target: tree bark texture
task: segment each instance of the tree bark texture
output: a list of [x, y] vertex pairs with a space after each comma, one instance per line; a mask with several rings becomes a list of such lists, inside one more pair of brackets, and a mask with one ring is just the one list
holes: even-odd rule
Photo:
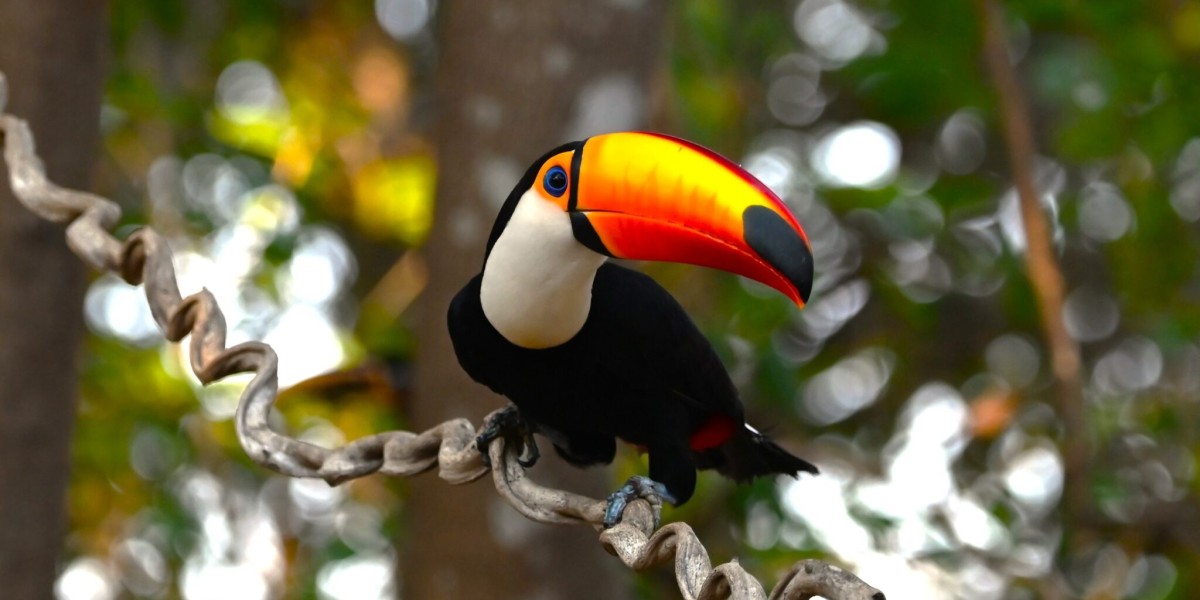
[[[66, 491], [70, 466], [70, 443], [75, 417], [77, 385], [77, 352], [82, 333], [83, 264], [65, 246], [62, 227], [39, 219], [17, 202], [8, 186], [8, 170], [0, 163], [0, 316], [0, 512], [5, 522], [0, 542], [0, 597], [16, 600], [51, 598], [60, 556], [64, 545]], [[36, 2], [0, 2], [0, 68], [7, 76], [10, 92], [6, 111], [29, 121], [51, 179], [69, 187], [86, 188], [99, 140], [99, 118], [106, 11], [103, 1], [47, 0]]]
[[[479, 418], [506, 402], [464, 375], [453, 354], [446, 326], [446, 311], [451, 298], [481, 267], [484, 244], [499, 206], [533, 159], [559, 144], [605, 131], [646, 127], [652, 78], [661, 73], [666, 4], [661, 2], [528, 0], [442, 3], [442, 45], [437, 82], [439, 119], [436, 128], [439, 170], [435, 226], [427, 250], [430, 278], [420, 307], [417, 396], [411, 410], [412, 425], [419, 430], [453, 417]], [[486, 484], [454, 489], [431, 478], [414, 484], [406, 510], [408, 545], [400, 572], [406, 599], [487, 598], [585, 599], [622, 597], [625, 579], [618, 563], [596, 546], [594, 533], [584, 528], [557, 528], [529, 522], [512, 510]], [[582, 471], [568, 467], [548, 451], [532, 474], [540, 483], [601, 497], [611, 490], [603, 470]]]

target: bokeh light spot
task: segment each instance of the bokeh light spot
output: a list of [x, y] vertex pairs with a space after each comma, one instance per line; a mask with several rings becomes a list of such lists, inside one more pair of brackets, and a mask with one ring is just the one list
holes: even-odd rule
[[387, 600], [395, 597], [394, 582], [394, 569], [395, 559], [387, 554], [380, 555], [354, 556], [342, 560], [332, 561], [321, 568], [317, 576], [317, 589], [321, 600]]
[[159, 331], [142, 288], [129, 285], [113, 274], [105, 274], [92, 283], [86, 295], [84, 308], [86, 321], [92, 330], [103, 335], [114, 337], [134, 346], [147, 347], [163, 343], [163, 336]]
[[1022, 387], [1028, 385], [1034, 381], [1040, 369], [1040, 358], [1038, 350], [1030, 341], [1023, 337], [1015, 334], [1005, 334], [995, 339], [989, 343], [985, 351], [985, 359], [989, 370], [1002, 378], [1014, 387]]
[[946, 172], [957, 175], [964, 175], [975, 171], [982, 163], [986, 154], [985, 126], [981, 118], [971, 111], [960, 110], [945, 121], [938, 135], [936, 150], [936, 156], [938, 163]]
[[793, 24], [798, 36], [822, 57], [835, 65], [844, 64], [866, 53], [878, 36], [862, 12], [857, 8], [839, 0], [805, 0], [796, 8]]
[[1022, 452], [1011, 461], [1004, 475], [1004, 484], [1013, 497], [1026, 506], [1039, 512], [1048, 510], [1054, 506], [1062, 492], [1063, 475], [1061, 458], [1051, 444], [1033, 446]]
[[802, 390], [802, 406], [805, 414], [811, 422], [820, 425], [828, 425], [845, 419], [873, 403], [880, 396], [891, 376], [896, 359], [894, 353], [884, 348], [869, 348], [843, 360], [812, 378]]
[[285, 310], [272, 330], [262, 340], [275, 348], [279, 358], [279, 383], [281, 387], [287, 387], [306, 379], [338, 367], [344, 359], [345, 353], [339, 333], [323, 312], [309, 305], [299, 304]]
[[1064, 323], [1069, 334], [1075, 339], [1081, 342], [1092, 342], [1105, 339], [1115, 332], [1120, 320], [1120, 312], [1115, 300], [1106, 292], [1090, 286], [1082, 286], [1070, 292], [1065, 301], [1063, 311]]
[[410, 41], [418, 36], [425, 28], [430, 19], [432, 11], [431, 0], [376, 0], [375, 5], [376, 16], [382, 28], [397, 41]]
[[55, 584], [55, 595], [58, 600], [111, 600], [117, 596], [116, 584], [110, 571], [104, 563], [94, 558], [83, 557], [75, 560], [61, 574]]
[[900, 162], [901, 148], [899, 138], [892, 129], [880, 122], [860, 121], [841, 127], [822, 138], [813, 150], [812, 165], [826, 182], [833, 186], [846, 187], [879, 188], [891, 182], [896, 176]]
[[238, 124], [251, 124], [264, 119], [276, 113], [287, 110], [287, 103], [277, 80], [271, 70], [261, 63], [253, 60], [246, 60], [232, 63], [224, 69], [218, 78], [216, 86], [216, 109], [226, 118]]
[[1109, 242], [1119, 239], [1131, 229], [1134, 219], [1133, 211], [1117, 187], [1106, 182], [1093, 182], [1083, 190], [1079, 208], [1079, 225], [1084, 234], [1097, 241]]

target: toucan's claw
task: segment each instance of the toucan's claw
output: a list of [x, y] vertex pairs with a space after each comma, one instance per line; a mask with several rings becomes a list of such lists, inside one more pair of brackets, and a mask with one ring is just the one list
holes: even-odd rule
[[658, 529], [660, 517], [661, 505], [663, 501], [676, 505], [676, 500], [663, 484], [644, 476], [632, 476], [625, 485], [608, 496], [608, 503], [603, 524], [604, 528], [608, 529], [620, 522], [623, 512], [630, 501], [640, 498], [645, 499], [651, 504], [654, 511], [654, 529]]
[[517, 459], [518, 464], [527, 469], [532, 467], [537, 463], [540, 458], [540, 450], [532, 434], [527, 431], [522, 442], [523, 444], [522, 452]]
[[507, 440], [518, 440], [521, 445], [521, 452], [517, 459], [518, 463], [523, 467], [528, 468], [534, 466], [540, 457], [540, 452], [533, 435], [533, 429], [520, 413], [519, 409], [511, 404], [487, 419], [476, 439], [476, 448], [480, 452], [484, 465], [491, 469], [492, 465], [488, 449], [492, 441], [502, 436]]

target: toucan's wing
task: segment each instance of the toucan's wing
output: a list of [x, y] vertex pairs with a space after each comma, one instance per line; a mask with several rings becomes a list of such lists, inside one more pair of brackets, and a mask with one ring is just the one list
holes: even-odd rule
[[702, 419], [714, 415], [724, 415], [742, 422], [743, 410], [733, 383], [711, 344], [675, 299], [651, 278], [643, 274], [608, 262], [599, 268], [594, 282], [592, 308], [589, 315], [588, 336], [605, 347], [606, 351], [593, 354], [599, 365], [612, 376], [625, 380], [631, 388], [654, 391], [663, 401], [681, 403], [687, 406], [691, 415]]
[[487, 321], [480, 304], [481, 274], [472, 278], [456, 295], [450, 304], [447, 316], [448, 330], [456, 356], [463, 370], [474, 380], [485, 385], [498, 394], [507, 395], [512, 387], [512, 379], [518, 371], [519, 358], [514, 348], [504, 340]]

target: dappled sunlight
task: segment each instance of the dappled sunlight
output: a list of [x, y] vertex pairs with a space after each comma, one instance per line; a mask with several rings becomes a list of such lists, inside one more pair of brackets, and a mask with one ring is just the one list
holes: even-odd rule
[[1117, 331], [1120, 320], [1120, 310], [1115, 300], [1103, 290], [1087, 286], [1082, 286], [1068, 293], [1064, 306], [1064, 322], [1069, 334], [1079, 342], [1096, 342], [1107, 338]]
[[157, 596], [163, 594], [171, 582], [171, 577], [167, 561], [159, 547], [147, 539], [129, 538], [119, 544], [113, 554], [113, 558], [120, 567], [122, 583], [131, 592], [140, 596]]
[[[183, 236], [174, 239], [177, 272], [182, 293], [189, 294], [205, 289], [212, 292], [230, 325], [229, 342], [262, 339], [274, 345], [281, 358], [280, 381], [285, 386], [339, 366], [345, 357], [335, 315], [336, 304], [357, 276], [356, 262], [342, 238], [330, 228], [299, 226], [300, 210], [292, 192], [274, 183], [251, 187], [251, 181], [263, 173], [240, 167], [245, 161], [227, 160], [211, 154], [202, 154], [183, 163], [154, 163], [159, 180], [178, 178], [183, 195], [172, 195], [168, 189], [162, 189], [158, 207], [168, 215], [198, 208], [218, 225], [209, 237], [199, 241]], [[161, 341], [161, 334], [154, 335], [144, 299], [134, 289], [110, 278], [100, 278], [89, 293], [88, 322], [94, 329], [143, 346]], [[264, 249], [282, 237], [295, 239], [293, 253], [282, 269], [272, 269], [261, 262]], [[277, 299], [257, 285], [262, 271], [275, 271]], [[206, 404], [211, 415], [229, 415], [231, 409]], [[178, 356], [185, 361], [190, 348], [184, 347]], [[185, 206], [169, 204], [179, 199], [188, 199]], [[177, 175], [166, 174], [165, 169], [176, 169]]]
[[399, 41], [411, 41], [423, 32], [433, 13], [433, 0], [375, 0], [375, 13], [381, 27], [394, 38]]
[[299, 514], [308, 521], [321, 523], [327, 526], [332, 524], [335, 509], [345, 500], [346, 496], [344, 489], [330, 486], [321, 480], [313, 479], [291, 479], [288, 484], [289, 497]]
[[96, 280], [90, 287], [85, 298], [84, 310], [87, 323], [92, 330], [105, 335], [115, 337], [126, 343], [138, 346], [152, 346], [161, 343], [162, 336], [151, 313], [142, 288], [129, 285], [114, 275], [104, 275]]
[[[970, 560], [957, 566], [936, 560], [937, 554], [969, 549], [1044, 573], [1057, 540], [1043, 538], [1032, 515], [1044, 515], [1057, 501], [1062, 487], [1062, 464], [1052, 445], [1031, 441], [1020, 442], [1023, 448], [1005, 461], [1003, 484], [1012, 501], [1030, 513], [1014, 525], [1003, 523], [994, 513], [994, 503], [1007, 501], [985, 477], [965, 488], [954, 474], [955, 465], [968, 441], [966, 404], [956, 391], [945, 384], [933, 383], [918, 389], [906, 403], [897, 432], [885, 446], [883, 477], [852, 472], [845, 463], [834, 463], [818, 477], [803, 477], [798, 480], [781, 479], [778, 487], [785, 515], [804, 524], [817, 544], [853, 566], [859, 575], [873, 577], [883, 589], [923, 590], [919, 598], [1004, 597], [1007, 574], [987, 560]], [[862, 517], [870, 515], [883, 519], [883, 523]]]
[[232, 597], [247, 600], [266, 600], [272, 597], [268, 584], [261, 575], [249, 567], [215, 560], [198, 559], [189, 561], [184, 565], [181, 576], [180, 587], [184, 600], [225, 600]]
[[954, 598], [950, 590], [953, 586], [948, 574], [931, 563], [915, 562], [890, 552], [888, 548], [877, 548], [875, 538], [869, 530], [852, 517], [845, 496], [847, 481], [840, 481], [827, 472], [820, 477], [806, 477], [796, 481], [787, 480], [781, 485], [782, 500], [786, 515], [803, 523], [820, 547], [845, 561], [861, 576], [867, 578], [882, 589], [902, 589], [911, 591], [916, 598]]
[[[945, 515], [955, 538], [965, 545], [985, 552], [996, 553], [1006, 552], [1010, 549], [1011, 543], [1007, 527], [978, 500], [969, 494], [949, 498], [944, 507]], [[995, 578], [1002, 577], [989, 569], [987, 576]]]
[[263, 341], [273, 346], [280, 357], [279, 382], [281, 386], [286, 387], [339, 366], [345, 357], [338, 331], [330, 321], [328, 314], [310, 306], [296, 305], [285, 310], [264, 337]]
[[884, 449], [884, 471], [895, 490], [896, 502], [918, 513], [946, 501], [955, 489], [950, 467], [966, 443], [967, 412], [965, 403], [955, 390], [942, 383], [930, 383], [917, 390], [909, 400], [900, 418], [900, 429]]
[[280, 281], [278, 285], [287, 303], [307, 304], [316, 306], [323, 305], [335, 300], [356, 277], [356, 262], [345, 242], [337, 233], [325, 228], [311, 228], [304, 231], [298, 238], [290, 260], [279, 273]]
[[111, 600], [117, 597], [118, 591], [117, 582], [113, 580], [113, 575], [110, 570], [101, 560], [95, 558], [81, 557], [71, 562], [63, 571], [55, 585], [55, 595], [58, 600]]
[[802, 194], [808, 183], [806, 176], [796, 167], [799, 162], [798, 151], [791, 144], [772, 145], [748, 155], [743, 162], [742, 166], [775, 193], [783, 198], [793, 210], [802, 211], [802, 207], [797, 205], [801, 199], [796, 197], [798, 193]]
[[797, 480], [785, 480], [781, 487], [782, 503], [786, 515], [805, 524], [817, 542], [839, 556], [857, 558], [870, 552], [873, 544], [869, 531], [857, 521], [851, 517], [844, 494], [846, 482], [838, 479], [838, 472], [828, 469], [819, 477], [802, 477]]
[[947, 172], [954, 175], [963, 175], [973, 172], [981, 166], [986, 158], [987, 141], [984, 122], [974, 111], [960, 110], [947, 119], [943, 124], [937, 138], [936, 155], [939, 166]]
[[[153, 216], [170, 236], [181, 290], [186, 294], [206, 289], [213, 293], [230, 324], [228, 343], [262, 339], [274, 345], [280, 357], [280, 381], [285, 386], [339, 366], [345, 359], [338, 305], [358, 273], [355, 260], [340, 235], [327, 228], [302, 225], [303, 211], [292, 189], [270, 181], [266, 165], [244, 156], [223, 157], [209, 152], [183, 160], [167, 156], [155, 161], [147, 172]], [[130, 464], [146, 481], [173, 480], [179, 498], [196, 524], [194, 543], [178, 564], [169, 567], [163, 556], [181, 549], [162, 547], [164, 540], [152, 537], [129, 537], [113, 548], [111, 567], [96, 561], [82, 563], [59, 578], [60, 599], [116, 598], [118, 588], [153, 597], [174, 586], [185, 600], [278, 597], [287, 567], [282, 536], [295, 528], [278, 523], [279, 516], [253, 498], [252, 491], [228, 487], [231, 483], [196, 469], [177, 471], [184, 456], [172, 457], [170, 448], [148, 430], [131, 440]], [[253, 128], [257, 122], [286, 117], [287, 104], [277, 80], [262, 64], [251, 61], [231, 64], [218, 80], [216, 109], [227, 124]], [[93, 330], [141, 346], [163, 345], [141, 291], [109, 276], [96, 280], [88, 293], [86, 319]], [[204, 417], [215, 420], [231, 419], [248, 376], [233, 377], [202, 388], [187, 368], [191, 347], [186, 345], [162, 348], [163, 358], [195, 388]], [[278, 267], [262, 262], [265, 250], [282, 239], [295, 246], [288, 259]], [[294, 494], [295, 513], [305, 520], [323, 495], [315, 492]], [[197, 215], [211, 223], [211, 234], [197, 239], [179, 226]], [[341, 489], [324, 502], [331, 508], [343, 502]], [[333, 522], [326, 509], [316, 516]]]
[[997, 292], [1006, 281], [1008, 275], [999, 263], [1004, 251], [999, 224], [995, 217], [991, 215], [964, 219], [952, 225], [950, 231], [957, 250], [952, 264], [956, 288], [963, 293], [975, 297], [987, 297]]
[[989, 371], [1006, 381], [1010, 386], [1018, 388], [1032, 384], [1040, 373], [1042, 364], [1040, 353], [1037, 346], [1026, 337], [1014, 334], [1004, 334], [989, 342], [983, 354]]
[[215, 103], [216, 112], [208, 123], [214, 136], [233, 145], [247, 150], [264, 154], [275, 153], [290, 120], [290, 109], [279, 82], [269, 68], [257, 61], [246, 60], [232, 63], [223, 70], [217, 81]]
[[1158, 383], [1163, 371], [1163, 356], [1159, 347], [1152, 341], [1143, 337], [1133, 337], [1123, 341], [1114, 349], [1103, 356], [1096, 364], [1093, 374], [1093, 381], [1098, 390], [1112, 394], [1130, 393], [1146, 389]]
[[805, 0], [796, 7], [793, 25], [798, 35], [832, 66], [841, 66], [869, 51], [882, 52], [886, 45], [884, 39], [873, 27], [867, 15], [855, 4], [836, 0]]
[[222, 71], [216, 82], [216, 91], [215, 107], [224, 117], [238, 124], [250, 124], [288, 110], [287, 102], [277, 81], [269, 68], [257, 61], [247, 60], [232, 63]]
[[211, 474], [200, 470], [182, 471], [175, 479], [176, 495], [200, 527], [193, 551], [185, 557], [180, 586], [184, 598], [190, 600], [227, 598], [231, 596], [266, 599], [272, 597], [271, 588], [281, 583], [284, 563], [282, 541], [269, 509], [257, 502], [250, 490], [231, 487]]
[[1124, 589], [1127, 593], [1133, 596], [1150, 600], [1163, 600], [1169, 597], [1179, 577], [1179, 571], [1169, 558], [1159, 555], [1152, 556], [1141, 556], [1130, 567]]
[[[387, 539], [379, 534], [380, 518], [376, 510], [350, 499], [343, 488], [334, 488], [319, 480], [287, 480], [287, 506], [277, 503], [275, 487], [269, 484], [257, 493], [244, 484], [223, 480], [203, 470], [187, 469], [174, 474], [172, 487], [189, 519], [194, 519], [198, 529], [188, 545], [173, 548], [149, 520], [138, 521], [144, 530], [133, 529], [131, 536], [115, 542], [110, 560], [82, 556], [70, 564], [59, 579], [55, 591], [58, 600], [111, 600], [121, 596], [121, 586], [139, 596], [158, 597], [174, 584], [184, 600], [267, 599], [281, 597], [287, 565], [283, 537], [285, 531], [311, 544], [335, 535], [360, 554], [326, 563], [317, 574], [317, 591], [323, 599], [393, 598], [395, 593], [394, 557]], [[177, 582], [171, 579], [163, 553], [185, 550]], [[285, 483], [281, 477], [271, 482]]]
[[821, 66], [819, 62], [806, 54], [798, 53], [790, 53], [776, 60], [771, 66], [770, 73], [771, 79], [767, 93], [767, 105], [773, 116], [784, 124], [795, 126], [807, 125], [816, 121], [821, 115], [828, 101], [820, 87]]
[[869, 282], [864, 279], [854, 279], [826, 292], [813, 304], [807, 307], [801, 316], [804, 332], [816, 339], [828, 338], [839, 330], [858, 314], [866, 305], [870, 297], [871, 287]]
[[[194, 377], [188, 377], [188, 381], [194, 388], [204, 416], [212, 421], [228, 421], [234, 417], [242, 393], [245, 387], [251, 380], [251, 375], [238, 375], [226, 378], [212, 384], [201, 387], [198, 381]], [[173, 366], [186, 372], [186, 365], [189, 364], [187, 351], [171, 355], [171, 359], [178, 360], [179, 364]]]
[[[690, 522], [719, 557], [733, 553], [770, 587], [770, 574], [804, 556], [840, 564], [897, 599], [1116, 598], [1167, 600], [1189, 597], [1198, 471], [1196, 418], [1200, 405], [1200, 135], [1195, 118], [1200, 11], [1190, 4], [1000, 3], [1006, 55], [1032, 116], [1034, 149], [1014, 158], [1006, 130], [1012, 122], [979, 54], [985, 43], [970, 2], [928, 7], [905, 1], [803, 0], [776, 5], [725, 0], [681, 3], [669, 14], [646, 75], [628, 67], [588, 71], [590, 38], [560, 24], [576, 13], [556, 6], [523, 23], [510, 5], [469, 7], [433, 0], [375, 0], [348, 4], [115, 5], [111, 72], [101, 117], [106, 144], [94, 187], [126, 210], [119, 238], [145, 222], [163, 234], [172, 249], [183, 295], [209, 290], [224, 312], [230, 345], [262, 339], [276, 349], [281, 387], [334, 371], [331, 398], [298, 389], [269, 416], [271, 427], [324, 449], [386, 429], [413, 427], [427, 400], [410, 394], [420, 324], [444, 317], [438, 261], [477, 261], [494, 215], [532, 158], [553, 144], [613, 130], [649, 128], [701, 142], [740, 163], [792, 209], [811, 243], [816, 280], [802, 311], [762, 284], [684, 268], [659, 279], [689, 310], [726, 363], [752, 422], [821, 469], [821, 474], [714, 491], [702, 478], [695, 500], [665, 517]], [[340, 486], [249, 469], [231, 422], [249, 374], [202, 385], [190, 371], [191, 345], [165, 344], [140, 288], [105, 274], [89, 282], [82, 314], [91, 333], [84, 359], [68, 538], [54, 592], [58, 600], [394, 598], [421, 573], [400, 573], [398, 515], [412, 516], [405, 495], [376, 476]], [[1062, 315], [1041, 312], [1045, 283], [1030, 280], [1030, 245], [1013, 172], [1027, 160], [1062, 273]], [[508, 28], [515, 46], [496, 45], [494, 66], [464, 90], [444, 85], [460, 31], [445, 26], [460, 8]], [[484, 543], [525, 549], [542, 530], [499, 500], [489, 503]], [[1066, 406], [1061, 360], [1045, 329], [1060, 316], [1066, 344], [1080, 345], [1081, 403]], [[437, 164], [448, 135], [462, 135], [474, 153], [461, 164]], [[654, 3], [614, 0], [587, 8], [649, 15]], [[504, 87], [554, 81], [562, 95], [520, 96]], [[435, 198], [439, 176], [467, 182], [463, 197]], [[357, 381], [337, 369], [363, 363], [382, 366]], [[506, 61], [523, 44], [539, 44], [534, 60]], [[648, 598], [660, 585], [649, 576], [637, 582]], [[1070, 458], [1081, 435], [1085, 467]]]
[[870, 188], [880, 187], [892, 181], [896, 175], [901, 156], [900, 140], [892, 129], [882, 123], [863, 121], [849, 124], [833, 131], [819, 140], [813, 150], [812, 162], [814, 168], [829, 185]]
[[1200, 138], [1192, 138], [1184, 148], [1177, 158], [1171, 178], [1173, 185], [1169, 198], [1171, 205], [1180, 218], [1190, 222], [1200, 220]]
[[1006, 488], [1015, 499], [1036, 514], [1042, 514], [1054, 507], [1062, 492], [1062, 460], [1051, 444], [1033, 445], [1010, 460], [1003, 479]]
[[1098, 242], [1110, 242], [1120, 239], [1134, 228], [1135, 223], [1133, 211], [1118, 187], [1110, 183], [1097, 181], [1087, 185], [1082, 191], [1078, 211], [1079, 227], [1086, 236]]
[[868, 348], [839, 362], [833, 366], [811, 378], [800, 396], [803, 414], [816, 426], [829, 425], [845, 419], [875, 402], [883, 391], [892, 373], [896, 360], [893, 352], [880, 348]]
[[187, 209], [197, 211], [218, 222], [228, 222], [236, 217], [240, 211], [240, 202], [249, 186], [247, 173], [239, 169], [237, 165], [215, 154], [198, 154], [182, 164], [180, 179], [184, 193], [183, 200]]
[[317, 575], [317, 587], [320, 598], [331, 600], [386, 600], [397, 597], [394, 581], [394, 565], [396, 558], [390, 554], [359, 554], [349, 558], [329, 562], [321, 568]]
[[300, 225], [301, 212], [294, 194], [287, 188], [274, 184], [268, 184], [246, 191], [242, 204], [242, 211], [237, 220], [242, 224], [256, 231], [261, 235], [269, 238], [294, 234]]

